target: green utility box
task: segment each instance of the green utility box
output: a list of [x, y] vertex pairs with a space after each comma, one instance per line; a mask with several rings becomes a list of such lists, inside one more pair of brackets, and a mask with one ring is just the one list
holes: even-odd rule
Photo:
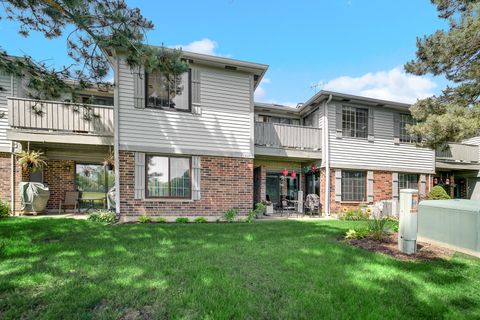
[[457, 199], [453, 200], [427, 200], [420, 202], [418, 210], [418, 237], [428, 242], [428, 240], [449, 246], [460, 251], [478, 256], [480, 256], [480, 201], [476, 200], [470, 200]]

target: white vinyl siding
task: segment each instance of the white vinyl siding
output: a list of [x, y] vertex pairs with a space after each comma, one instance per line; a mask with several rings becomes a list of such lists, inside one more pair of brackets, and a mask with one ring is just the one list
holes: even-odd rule
[[253, 124], [252, 83], [253, 79], [251, 75], [239, 72], [191, 66], [193, 72], [200, 72], [200, 96], [201, 114], [163, 110], [134, 108], [133, 74], [122, 59], [119, 64], [119, 139], [120, 149], [125, 150], [182, 154], [215, 155], [245, 157], [253, 157]]
[[434, 151], [426, 148], [419, 148], [412, 144], [395, 144], [393, 136], [393, 115], [397, 111], [383, 107], [369, 107], [369, 110], [374, 110], [374, 141], [369, 141], [366, 139], [360, 139], [348, 137], [337, 137], [336, 107], [342, 103], [333, 101], [329, 105], [328, 111], [330, 136], [330, 152], [331, 166], [347, 169], [382, 170], [405, 172], [434, 173], [435, 169], [435, 158]]

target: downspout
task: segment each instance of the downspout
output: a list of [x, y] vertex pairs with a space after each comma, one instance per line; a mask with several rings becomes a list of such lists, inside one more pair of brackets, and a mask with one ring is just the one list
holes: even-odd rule
[[[13, 215], [15, 212], [15, 159], [14, 152], [15, 150], [13, 141], [11, 141], [11, 169], [10, 171], [11, 175], [10, 179], [11, 181], [10, 198], [11, 212]], [[10, 86], [11, 92], [11, 94], [12, 98], [15, 94], [14, 91], [14, 77], [15, 76], [11, 75], [11, 88]]]
[[326, 216], [330, 216], [330, 176], [330, 159], [329, 138], [330, 134], [328, 117], [329, 113], [328, 105], [331, 101], [333, 97], [332, 97], [331, 93], [325, 103], [323, 132], [324, 132], [323, 138], [324, 142], [325, 170], [325, 210]]
[[119, 88], [119, 61], [120, 57], [118, 55], [115, 59], [114, 68], [114, 160], [115, 182], [115, 210], [117, 215], [121, 214], [120, 213], [120, 172], [119, 163], [120, 165], [119, 156]]

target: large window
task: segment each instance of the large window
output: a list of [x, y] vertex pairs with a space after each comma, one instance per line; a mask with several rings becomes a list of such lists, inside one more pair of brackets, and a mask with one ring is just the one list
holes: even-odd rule
[[342, 111], [342, 135], [347, 137], [364, 138], [368, 138], [368, 109], [364, 108], [360, 108], [347, 106], [343, 106]]
[[190, 158], [157, 156], [149, 155], [147, 158], [147, 197], [162, 198], [191, 198], [191, 167]]
[[191, 109], [190, 96], [190, 92], [191, 76], [189, 71], [178, 77], [172, 77], [168, 78], [160, 72], [156, 71], [151, 73], [147, 73], [145, 77], [146, 87], [146, 107], [151, 108], [165, 108], [184, 111], [188, 111]]
[[399, 178], [398, 185], [399, 191], [402, 189], [418, 189], [418, 176], [417, 174], [403, 173], [399, 173], [399, 175], [398, 180]]
[[415, 135], [411, 135], [408, 131], [407, 129], [407, 125], [413, 125], [415, 124], [415, 120], [413, 118], [410, 114], [400, 114], [399, 117], [399, 126], [400, 130], [399, 137], [400, 142], [413, 143], [417, 141], [417, 137]]
[[350, 171], [342, 170], [342, 179], [341, 183], [342, 195], [342, 201], [353, 201], [360, 202], [366, 200], [366, 173], [363, 171]]

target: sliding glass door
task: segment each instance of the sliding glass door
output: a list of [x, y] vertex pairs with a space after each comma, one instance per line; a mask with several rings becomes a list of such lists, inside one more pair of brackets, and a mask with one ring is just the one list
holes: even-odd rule
[[79, 192], [80, 190], [80, 198], [84, 200], [80, 201], [80, 207], [87, 208], [93, 207], [96, 208], [103, 208], [105, 204], [106, 196], [108, 192], [114, 185], [114, 172], [110, 170], [102, 164], [76, 163], [75, 169], [76, 175], [76, 187]]

